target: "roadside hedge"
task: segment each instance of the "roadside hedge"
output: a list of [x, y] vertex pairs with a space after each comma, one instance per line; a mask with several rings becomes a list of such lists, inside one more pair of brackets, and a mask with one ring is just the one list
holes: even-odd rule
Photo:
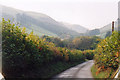
[[[86, 58], [87, 59], [93, 59], [94, 54], [94, 50], [88, 50], [83, 52], [79, 50], [70, 50], [66, 48], [57, 47], [51, 42], [47, 42], [43, 39], [39, 38], [39, 36], [33, 34], [33, 32], [29, 33], [31, 34], [26, 33], [25, 27], [21, 28], [20, 26], [10, 22], [10, 20], [6, 21], [5, 21], [3, 17], [2, 24], [2, 52], [3, 70], [3, 75], [7, 77], [25, 77], [25, 74], [32, 70], [39, 70], [46, 65], [51, 63], [51, 64], [59, 62], [68, 63], [73, 63], [84, 62]], [[41, 77], [43, 76], [38, 76]], [[46, 75], [47, 77], [47, 74]]]

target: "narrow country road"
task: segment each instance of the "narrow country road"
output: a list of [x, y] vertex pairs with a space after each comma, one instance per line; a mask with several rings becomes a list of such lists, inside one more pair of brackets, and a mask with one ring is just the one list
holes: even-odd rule
[[65, 71], [61, 73], [54, 77], [54, 79], [57, 78], [57, 79], [60, 78], [93, 78], [91, 72], [91, 68], [94, 63], [93, 64], [93, 60], [89, 60], [89, 61], [83, 63], [69, 69], [68, 69]]

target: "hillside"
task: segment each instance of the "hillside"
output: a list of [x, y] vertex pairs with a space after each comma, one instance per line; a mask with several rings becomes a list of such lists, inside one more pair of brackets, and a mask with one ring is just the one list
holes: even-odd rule
[[90, 36], [99, 35], [100, 34], [100, 30], [98, 29], [94, 29], [92, 30], [88, 30], [90, 31], [86, 32], [86, 35]]
[[85, 33], [89, 30], [88, 29], [80, 25], [75, 24], [71, 24], [63, 22], [61, 22], [64, 26], [79, 33]]
[[[10, 19], [12, 22], [14, 18], [14, 21], [19, 23], [21, 26], [25, 26], [28, 33], [29, 33], [33, 30], [35, 34], [36, 34], [40, 36], [45, 35], [57, 37], [64, 39], [73, 38], [79, 36], [94, 36], [96, 35], [102, 37], [100, 38], [105, 38], [107, 34], [107, 33], [111, 32], [111, 23], [107, 25], [104, 26], [104, 27], [97, 29], [89, 30], [86, 28], [80, 25], [75, 24], [71, 24], [63, 22], [59, 22], [51, 18], [50, 16], [40, 13], [28, 11], [24, 11], [8, 7], [0, 5], [0, 10], [1, 8], [0, 13], [1, 13], [0, 17], [4, 17], [6, 19], [4, 20]], [[116, 28], [114, 29], [117, 29], [117, 21], [115, 22], [115, 26]]]
[[[112, 23], [110, 23], [108, 24], [103, 27], [99, 29], [100, 31], [99, 37], [100, 35], [102, 38], [106, 38], [104, 37], [108, 34], [106, 33], [110, 33], [108, 32], [112, 33]], [[118, 28], [117, 25], [118, 27], [118, 22], [116, 20], [114, 24], [115, 26], [115, 30], [118, 30]]]
[[13, 20], [13, 18], [15, 22], [18, 22], [22, 25], [20, 26], [25, 26], [27, 28], [27, 32], [32, 32], [30, 31], [34, 30], [36, 35], [37, 34], [40, 36], [45, 35], [54, 36], [62, 38], [68, 38], [83, 35], [75, 31], [71, 30], [67, 28], [62, 24], [56, 21], [50, 17], [44, 14], [40, 13], [32, 12], [28, 11], [24, 11], [8, 7], [2, 6], [1, 5], [2, 10], [0, 10], [0, 13], [2, 13], [2, 17], [4, 17], [6, 21], [7, 18], [8, 19]]
[[[103, 33], [107, 31], [111, 31], [112, 29], [112, 24], [110, 23], [104, 26], [105, 27], [100, 28], [100, 33]], [[115, 21], [115, 30], [117, 30], [117, 25], [118, 25], [117, 21]]]
[[[110, 23], [100, 28], [87, 31], [84, 35], [87, 36], [96, 36], [94, 35], [99, 36], [102, 38], [108, 37], [106, 36], [109, 35], [112, 33], [112, 23]], [[115, 30], [118, 30], [118, 22], [116, 20], [114, 24], [115, 26]]]

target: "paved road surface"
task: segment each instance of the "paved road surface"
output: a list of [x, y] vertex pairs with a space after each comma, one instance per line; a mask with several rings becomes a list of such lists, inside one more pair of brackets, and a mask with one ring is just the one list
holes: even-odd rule
[[89, 60], [89, 61], [83, 63], [69, 69], [68, 69], [65, 71], [61, 73], [54, 77], [55, 78], [93, 78], [91, 72], [91, 68], [94, 63], [93, 64], [93, 60]]

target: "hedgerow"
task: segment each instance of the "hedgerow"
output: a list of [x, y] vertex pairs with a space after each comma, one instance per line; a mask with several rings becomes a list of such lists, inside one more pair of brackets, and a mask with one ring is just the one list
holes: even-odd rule
[[[68, 63], [73, 62], [71, 63], [80, 62], [84, 62], [86, 58], [87, 59], [92, 59], [93, 57], [94, 50], [88, 51], [90, 50], [86, 51], [83, 52], [79, 50], [70, 50], [66, 48], [57, 47], [51, 42], [47, 42], [43, 39], [39, 38], [39, 36], [33, 34], [33, 30], [30, 34], [26, 33], [25, 27], [21, 28], [21, 27], [15, 24], [10, 22], [10, 20], [6, 21], [3, 18], [2, 23], [2, 47], [3, 65], [3, 72], [4, 76], [11, 77], [11, 76], [18, 77], [23, 77], [24, 74], [27, 73], [32, 70], [37, 70], [41, 68], [42, 67], [47, 64], [61, 62], [66, 62]], [[41, 77], [40, 75], [39, 77]]]
[[119, 59], [118, 61], [120, 49], [120, 43], [119, 36], [120, 38], [120, 33], [119, 33], [115, 31], [114, 31], [111, 36], [106, 38], [99, 43], [97, 49], [96, 48], [96, 53], [94, 57], [95, 61], [95, 65], [97, 66], [98, 70], [98, 72], [103, 71], [109, 69], [116, 70], [118, 68], [119, 64]]

